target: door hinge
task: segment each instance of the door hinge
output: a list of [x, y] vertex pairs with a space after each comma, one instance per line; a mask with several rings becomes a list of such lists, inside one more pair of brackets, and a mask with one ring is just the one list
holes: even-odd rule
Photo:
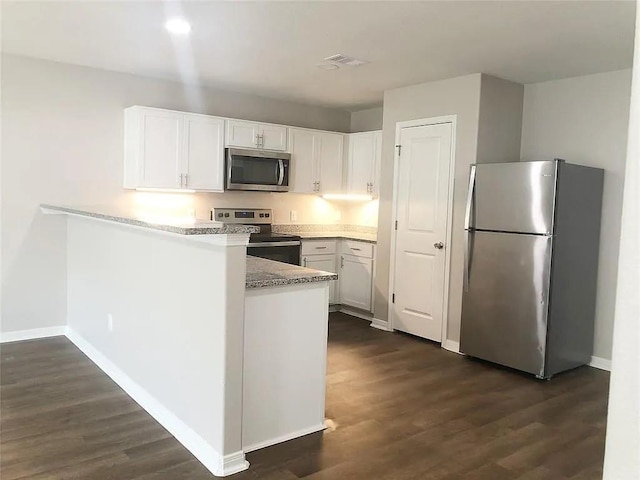
[[401, 149], [402, 145], [401, 146], [400, 144], [395, 146], [398, 150], [398, 156], [402, 155], [401, 154]]
[[395, 303], [395, 294], [396, 293], [392, 294], [392, 303]]

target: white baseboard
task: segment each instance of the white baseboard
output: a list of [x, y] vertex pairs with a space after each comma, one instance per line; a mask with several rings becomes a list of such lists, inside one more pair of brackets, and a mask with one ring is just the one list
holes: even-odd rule
[[239, 451], [232, 454], [225, 455], [222, 460], [222, 473], [217, 474], [213, 471], [214, 475], [221, 476], [225, 476], [232, 475], [239, 472], [246, 470], [249, 466], [249, 462], [245, 458], [245, 451]]
[[448, 339], [444, 339], [441, 344], [442, 348], [448, 351], [462, 355], [463, 355], [460, 351], [460, 346], [459, 342], [453, 341]]
[[9, 332], [0, 333], [0, 343], [6, 343], [13, 342], [59, 336], [63, 336], [66, 334], [67, 326], [56, 326], [54, 327], [39, 328]]
[[217, 476], [224, 476], [239, 472], [248, 468], [249, 464], [244, 458], [244, 452], [237, 452], [224, 457], [213, 448], [198, 434], [165, 407], [154, 397], [96, 349], [86, 340], [70, 327], [67, 331], [67, 337], [105, 373], [116, 383], [135, 401], [166, 429], [210, 471]]
[[370, 321], [374, 320], [372, 314], [370, 314], [363, 312], [356, 311], [351, 309], [340, 306], [339, 311], [339, 312], [347, 314], [364, 320]]
[[390, 328], [388, 320], [384, 320], [378, 319], [374, 317], [371, 322], [370, 326], [377, 329], [389, 332], [394, 331], [392, 330], [394, 329]]
[[604, 358], [592, 356], [589, 365], [590, 366], [598, 369], [607, 371], [611, 371], [611, 360], [609, 360]]
[[243, 446], [244, 452], [250, 452], [264, 448], [313, 433], [315, 433], [326, 429], [326, 425], [324, 423], [319, 425], [314, 426], [304, 429], [293, 432], [288, 434], [251, 445], [247, 446]]

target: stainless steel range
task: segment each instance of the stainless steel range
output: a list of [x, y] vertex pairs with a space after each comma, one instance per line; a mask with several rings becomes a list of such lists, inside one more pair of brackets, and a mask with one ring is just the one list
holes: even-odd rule
[[257, 226], [261, 229], [259, 233], [251, 234], [247, 251], [248, 255], [264, 258], [300, 266], [301, 260], [301, 236], [272, 232], [273, 212], [269, 209], [237, 209], [215, 208], [211, 212], [211, 220], [229, 224], [240, 224]]

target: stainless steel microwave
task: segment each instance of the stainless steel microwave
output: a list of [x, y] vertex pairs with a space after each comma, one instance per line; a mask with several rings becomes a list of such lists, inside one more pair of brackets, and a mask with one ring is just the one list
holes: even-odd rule
[[227, 148], [225, 152], [226, 164], [226, 176], [225, 189], [230, 190], [257, 191], [284, 192], [289, 191], [289, 178], [291, 155], [287, 153], [244, 149]]

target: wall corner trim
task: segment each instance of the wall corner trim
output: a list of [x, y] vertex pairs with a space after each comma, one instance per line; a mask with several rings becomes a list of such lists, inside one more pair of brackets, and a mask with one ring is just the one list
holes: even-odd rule
[[602, 370], [609, 371], [610, 373], [611, 369], [611, 360], [600, 357], [592, 356], [590, 361], [589, 366]]
[[247, 469], [249, 465], [244, 458], [244, 452], [236, 452], [224, 457], [198, 434], [165, 407], [149, 393], [73, 329], [69, 327], [66, 332], [67, 338], [77, 347], [97, 366], [117, 384], [137, 403], [167, 430], [208, 469], [212, 473], [217, 476], [230, 475]]
[[65, 326], [56, 326], [52, 327], [48, 327], [8, 332], [0, 333], [0, 343], [7, 343], [20, 341], [37, 339], [58, 336], [62, 336], [66, 335], [67, 327]]
[[388, 320], [384, 320], [378, 319], [374, 317], [371, 322], [370, 327], [389, 332], [392, 332], [393, 330], [394, 329], [390, 328]]
[[464, 354], [460, 352], [460, 343], [452, 340], [446, 339], [444, 340], [443, 340], [441, 345], [443, 349], [447, 350], [448, 351], [462, 355], [464, 355]]
[[234, 453], [230, 454], [224, 456], [222, 460], [222, 467], [220, 471], [214, 473], [214, 475], [219, 476], [226, 476], [230, 475], [246, 470], [249, 466], [249, 462], [245, 458], [245, 451], [239, 451]]

